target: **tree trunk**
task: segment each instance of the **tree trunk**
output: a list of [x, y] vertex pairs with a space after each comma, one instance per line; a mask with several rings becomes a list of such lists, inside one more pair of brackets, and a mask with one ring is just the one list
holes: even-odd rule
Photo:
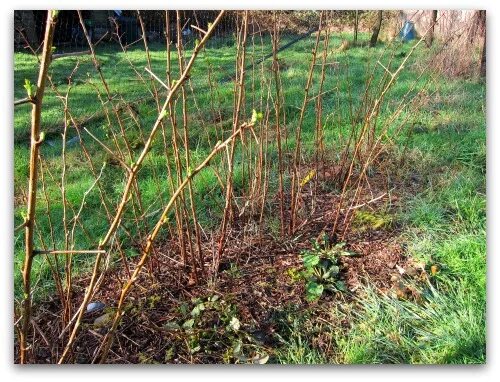
[[353, 47], [354, 45], [355, 47], [357, 43], [358, 27], [359, 19], [358, 14], [358, 10], [356, 10], [355, 13], [354, 31]]
[[480, 75], [482, 78], [486, 78], [486, 11], [482, 11], [480, 12], [484, 12], [484, 33], [482, 50], [481, 57], [480, 71]]
[[378, 40], [378, 36], [381, 28], [382, 18], [383, 11], [381, 10], [379, 10], [377, 16], [377, 20], [375, 25], [373, 29], [373, 31], [370, 42], [370, 47], [374, 47], [376, 44]]
[[431, 21], [430, 28], [427, 33], [425, 40], [426, 45], [430, 48], [432, 45], [434, 38], [434, 30], [437, 19], [438, 10], [433, 10], [432, 12], [432, 16]]
[[471, 45], [472, 44], [476, 41], [478, 35], [483, 36], [485, 32], [486, 15], [486, 11], [484, 10], [477, 10], [474, 14], [472, 26], [470, 28], [468, 34], [468, 41]]

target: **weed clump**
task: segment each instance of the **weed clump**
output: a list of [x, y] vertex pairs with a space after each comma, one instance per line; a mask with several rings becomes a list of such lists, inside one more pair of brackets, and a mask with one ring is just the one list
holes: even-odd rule
[[304, 269], [301, 275], [305, 281], [306, 299], [309, 301], [315, 301], [319, 299], [326, 290], [332, 293], [340, 293], [346, 291], [346, 287], [345, 282], [341, 280], [341, 270], [339, 260], [341, 256], [351, 256], [352, 253], [344, 249], [345, 244], [341, 243], [333, 245], [329, 244], [328, 240], [325, 236], [320, 242], [316, 240], [312, 244], [312, 249], [302, 252], [302, 257]]

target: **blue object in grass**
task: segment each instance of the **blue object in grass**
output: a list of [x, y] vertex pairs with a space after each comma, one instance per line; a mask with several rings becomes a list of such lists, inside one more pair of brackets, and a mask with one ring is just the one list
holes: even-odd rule
[[415, 39], [415, 32], [414, 23], [410, 21], [406, 20], [399, 34], [403, 42], [406, 42]]

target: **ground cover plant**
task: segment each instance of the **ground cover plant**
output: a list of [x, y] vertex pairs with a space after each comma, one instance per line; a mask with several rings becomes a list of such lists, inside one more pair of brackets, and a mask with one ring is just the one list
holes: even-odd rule
[[[380, 12], [318, 12], [254, 11], [220, 12], [204, 22], [177, 11], [162, 12], [162, 39], [153, 40], [145, 11], [134, 11], [139, 39], [132, 44], [123, 43], [117, 22], [109, 21], [113, 41], [95, 41], [81, 12], [75, 13], [88, 52], [58, 56], [52, 42], [59, 12], [49, 11], [43, 52], [26, 41], [26, 49], [14, 54], [14, 98], [19, 101], [14, 113], [14, 177], [15, 229], [14, 234], [15, 362], [33, 363], [484, 363], [486, 359], [486, 180], [485, 83], [482, 77], [482, 10], [443, 40], [427, 38], [440, 14], [419, 37], [406, 43], [399, 38], [377, 42], [379, 31], [339, 29], [339, 25], [379, 23]], [[437, 65], [449, 49], [456, 50], [466, 34], [473, 66], [466, 71]], [[216, 32], [231, 14], [231, 32], [222, 40]], [[394, 14], [383, 11], [382, 28]], [[186, 39], [186, 24], [194, 31]]]

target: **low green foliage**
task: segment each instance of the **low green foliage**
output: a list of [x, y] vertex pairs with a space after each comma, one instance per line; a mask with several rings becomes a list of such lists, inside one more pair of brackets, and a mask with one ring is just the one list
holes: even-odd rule
[[324, 291], [328, 291], [333, 293], [340, 292], [344, 292], [346, 289], [345, 283], [340, 279], [340, 273], [339, 256], [351, 256], [350, 252], [344, 250], [344, 242], [330, 246], [327, 239], [323, 239], [322, 242], [314, 241], [311, 249], [303, 252], [302, 257], [304, 268], [302, 276], [306, 282], [306, 299], [309, 301], [316, 301], [321, 297]]
[[390, 226], [393, 222], [393, 218], [389, 215], [381, 212], [374, 212], [358, 210], [354, 213], [354, 217], [352, 225], [354, 229], [361, 231], [368, 229], [372, 229], [374, 230]]
[[184, 343], [187, 347], [190, 354], [202, 352], [220, 357], [220, 362], [229, 363], [266, 363], [270, 357], [247, 333], [238, 317], [235, 305], [217, 295], [213, 295], [205, 298], [193, 298], [191, 302], [182, 302], [177, 309], [180, 315], [176, 321], [170, 321], [163, 324], [163, 330], [180, 332], [187, 339]]

